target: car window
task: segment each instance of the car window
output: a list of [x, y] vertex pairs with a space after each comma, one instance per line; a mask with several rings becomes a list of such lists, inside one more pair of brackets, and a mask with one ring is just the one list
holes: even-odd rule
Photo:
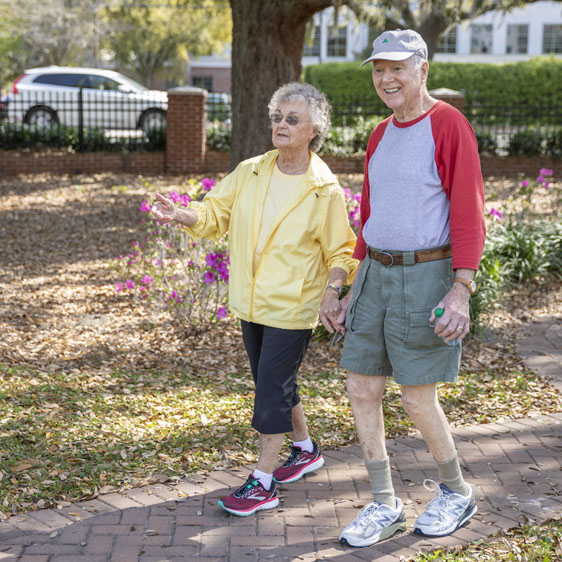
[[85, 87], [89, 87], [89, 76], [82, 74], [68, 74], [66, 73], [62, 74], [51, 73], [37, 76], [33, 81], [35, 83], [53, 85], [71, 87], [78, 87], [81, 85]]
[[117, 91], [119, 84], [115, 81], [103, 76], [95, 75], [89, 75], [89, 80], [90, 84], [88, 87], [99, 90]]

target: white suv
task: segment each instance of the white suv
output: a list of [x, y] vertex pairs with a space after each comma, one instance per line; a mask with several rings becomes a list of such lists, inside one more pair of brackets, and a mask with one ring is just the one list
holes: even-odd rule
[[[163, 91], [151, 91], [135, 81], [115, 71], [90, 68], [83, 68], [51, 66], [26, 70], [13, 84], [10, 93], [2, 100], [6, 107], [5, 114], [10, 120], [39, 127], [48, 127], [60, 125], [77, 127], [82, 119], [83, 127], [98, 127], [102, 129], [114, 129], [127, 130], [139, 128], [146, 132], [150, 129], [164, 127], [166, 122], [167, 93]], [[82, 99], [80, 104], [80, 91]]]

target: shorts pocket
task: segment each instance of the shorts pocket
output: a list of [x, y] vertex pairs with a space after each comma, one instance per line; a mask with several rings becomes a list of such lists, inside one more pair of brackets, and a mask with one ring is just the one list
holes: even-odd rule
[[434, 328], [429, 326], [432, 308], [427, 309], [410, 312], [406, 335], [404, 342], [406, 346], [414, 348], [420, 348], [433, 347], [443, 345], [443, 340], [434, 333]]
[[345, 324], [346, 330], [353, 331], [353, 322], [355, 315], [356, 304], [361, 294], [369, 266], [369, 260], [365, 259], [361, 264], [354, 283], [353, 294], [346, 313]]

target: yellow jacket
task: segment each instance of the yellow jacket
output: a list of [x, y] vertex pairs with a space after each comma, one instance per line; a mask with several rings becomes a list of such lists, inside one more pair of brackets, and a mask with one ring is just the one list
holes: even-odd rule
[[199, 202], [191, 202], [190, 207], [198, 212], [197, 224], [187, 230], [192, 236], [218, 240], [228, 232], [228, 244], [230, 260], [229, 287], [229, 305], [235, 316], [247, 321], [284, 329], [307, 329], [316, 326], [319, 308], [326, 286], [330, 268], [338, 267], [348, 272], [347, 282], [351, 282], [357, 267], [357, 261], [351, 257], [356, 238], [349, 225], [343, 192], [337, 180], [328, 167], [315, 153], [311, 153], [311, 163], [302, 183], [289, 198], [276, 217], [254, 274], [253, 258], [257, 243], [264, 203], [278, 152], [274, 150], [242, 162]]

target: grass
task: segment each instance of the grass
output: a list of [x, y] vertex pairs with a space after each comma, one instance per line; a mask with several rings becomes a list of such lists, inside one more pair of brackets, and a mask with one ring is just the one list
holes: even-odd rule
[[[129, 372], [117, 371], [93, 375], [81, 370], [42, 372], [0, 364], [0, 479], [0, 504], [5, 515], [96, 497], [101, 492], [113, 491], [168, 479], [175, 480], [190, 474], [256, 461], [257, 451], [256, 435], [250, 425], [253, 402], [252, 382], [245, 372], [217, 375], [156, 372]], [[452, 424], [483, 423], [509, 417], [559, 410], [562, 402], [558, 395], [533, 374], [494, 369], [461, 374], [463, 384], [448, 384], [441, 387], [441, 399], [445, 411]], [[320, 437], [323, 448], [337, 448], [355, 441], [352, 415], [345, 393], [343, 372], [330, 373], [302, 373], [300, 388], [312, 435]], [[401, 408], [398, 386], [390, 382], [385, 402], [387, 434], [390, 438], [412, 434], [415, 429]]]

